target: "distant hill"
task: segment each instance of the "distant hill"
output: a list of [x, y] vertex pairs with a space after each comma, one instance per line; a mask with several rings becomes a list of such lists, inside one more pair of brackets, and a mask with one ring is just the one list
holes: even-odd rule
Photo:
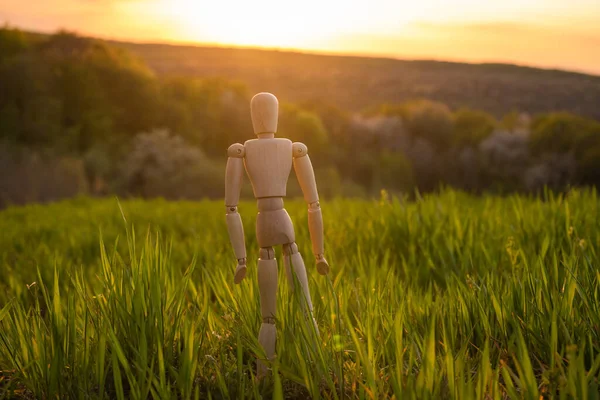
[[140, 56], [158, 75], [178, 75], [204, 77], [220, 76], [245, 82], [252, 92], [271, 91], [285, 101], [300, 103], [317, 100], [331, 103], [348, 110], [359, 110], [384, 103], [394, 103], [417, 98], [425, 98], [442, 102], [454, 108], [467, 107], [485, 110], [499, 117], [514, 110], [533, 113], [555, 111], [567, 111], [600, 120], [600, 77], [567, 71], [541, 69], [504, 64], [475, 64], [429, 61], [413, 61], [379, 58], [319, 55], [285, 51], [235, 48], [204, 47], [158, 44], [141, 44], [112, 42]]

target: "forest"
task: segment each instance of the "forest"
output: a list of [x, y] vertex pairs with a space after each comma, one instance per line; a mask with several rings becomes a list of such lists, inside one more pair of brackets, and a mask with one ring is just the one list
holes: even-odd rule
[[534, 114], [562, 110], [593, 118], [600, 119], [600, 77], [567, 71], [542, 69], [506, 64], [474, 64], [425, 60], [406, 60], [340, 55], [336, 56], [264, 49], [211, 47], [113, 42], [113, 44], [130, 51], [138, 56], [160, 75], [182, 75], [200, 77], [219, 76], [244, 82], [253, 91], [272, 91], [293, 102], [323, 101], [357, 113], [370, 106], [388, 103], [398, 103], [417, 98], [424, 98], [444, 103], [454, 109], [464, 107], [482, 109], [499, 118], [512, 111], [519, 110]]
[[[222, 197], [226, 148], [231, 144], [253, 138], [248, 99], [262, 86], [280, 98], [280, 135], [306, 143], [316, 169], [320, 190], [324, 197], [379, 197], [382, 190], [391, 193], [422, 193], [449, 186], [473, 193], [539, 192], [547, 188], [559, 191], [575, 186], [600, 186], [600, 126], [596, 108], [600, 78], [573, 73], [507, 66], [452, 64], [318, 56], [269, 52], [262, 62], [247, 55], [260, 50], [213, 49], [194, 58], [191, 48], [171, 46], [149, 53], [157, 47], [107, 42], [62, 31], [51, 35], [33, 34], [9, 27], [0, 28], [0, 128], [0, 206], [72, 197], [80, 194], [193, 199]], [[415, 74], [405, 76], [415, 84], [386, 85], [391, 75], [410, 68]], [[288, 86], [276, 86], [264, 76], [274, 76]], [[517, 100], [498, 103], [498, 98], [511, 99], [508, 90], [513, 90]], [[305, 84], [318, 69], [321, 73], [311, 86]], [[455, 85], [451, 91], [439, 80], [450, 79]], [[299, 187], [292, 185], [289, 195], [299, 195]], [[280, 72], [285, 70], [297, 77], [293, 80]], [[291, 64], [307, 73], [285, 68]], [[264, 67], [265, 60], [274, 63], [272, 68]], [[479, 87], [473, 93], [462, 86]], [[245, 195], [250, 196], [250, 187], [246, 184]], [[302, 57], [314, 63], [303, 65]], [[213, 71], [202, 75], [202, 68]], [[238, 66], [236, 71], [224, 66]]]

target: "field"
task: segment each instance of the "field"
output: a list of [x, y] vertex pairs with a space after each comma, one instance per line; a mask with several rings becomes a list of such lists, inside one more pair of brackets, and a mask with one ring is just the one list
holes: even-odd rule
[[[256, 338], [260, 323], [259, 302], [255, 267], [240, 285], [233, 285], [234, 257], [229, 245], [222, 202], [178, 202], [79, 198], [52, 204], [9, 208], [0, 212], [0, 391], [4, 397], [45, 398], [307, 398], [506, 398], [598, 398], [600, 359], [600, 274], [599, 270], [600, 208], [595, 191], [574, 190], [564, 195], [489, 197], [474, 197], [448, 190], [413, 200], [390, 198], [383, 192], [380, 200], [332, 200], [323, 202], [327, 255], [332, 268], [329, 277], [317, 275], [310, 252], [305, 204], [297, 200], [285, 204], [296, 226], [299, 249], [305, 256], [320, 334], [317, 338], [301, 308], [298, 292], [291, 293], [280, 272], [277, 357], [271, 377], [256, 384], [256, 357], [263, 357]], [[254, 234], [255, 204], [247, 201], [239, 206], [245, 226], [250, 266], [255, 265], [258, 252]]]

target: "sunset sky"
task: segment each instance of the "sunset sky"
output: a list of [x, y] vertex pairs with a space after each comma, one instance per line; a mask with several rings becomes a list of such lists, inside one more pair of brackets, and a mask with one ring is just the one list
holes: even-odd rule
[[0, 21], [24, 29], [49, 32], [62, 28], [89, 35], [142, 42], [175, 42], [297, 49], [323, 52], [476, 62], [508, 62], [535, 66], [560, 68], [600, 74], [600, 0], [384, 0], [357, 1], [353, 0], [305, 0], [301, 1], [269, 0], [226, 1], [158, 0], [0, 0]]

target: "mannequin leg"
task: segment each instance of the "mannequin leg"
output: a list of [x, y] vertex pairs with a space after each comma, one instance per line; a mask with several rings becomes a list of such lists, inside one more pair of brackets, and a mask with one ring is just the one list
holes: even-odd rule
[[[296, 277], [304, 295], [304, 301], [302, 302], [302, 306], [305, 312], [308, 310], [308, 312], [313, 321], [313, 323], [318, 336], [319, 332], [318, 327], [313, 315], [313, 307], [310, 293], [308, 285], [308, 280], [305, 266], [301, 255], [298, 251], [297, 243], [292, 243], [284, 245], [284, 252], [285, 258], [289, 258], [291, 269]], [[288, 281], [292, 281], [292, 289], [294, 280], [290, 271], [288, 278]]]
[[[262, 322], [258, 337], [258, 340], [265, 352], [268, 359], [271, 360], [275, 357], [276, 329], [275, 323], [276, 319], [276, 302], [278, 279], [277, 263], [274, 251], [272, 247], [260, 248], [260, 256], [257, 266]], [[267, 365], [262, 361], [258, 359], [257, 370], [257, 377], [262, 379], [267, 373]]]

